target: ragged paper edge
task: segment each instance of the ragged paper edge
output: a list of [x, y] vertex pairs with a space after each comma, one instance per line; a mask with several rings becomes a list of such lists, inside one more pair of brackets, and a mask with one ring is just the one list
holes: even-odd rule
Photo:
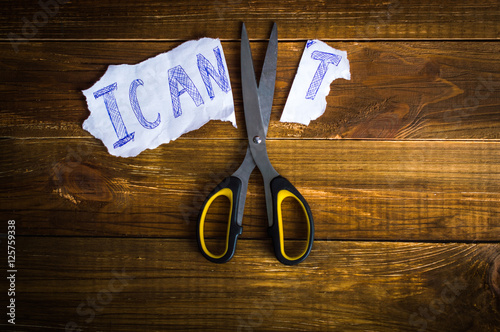
[[[327, 86], [326, 92], [322, 101], [322, 109], [319, 115], [315, 115], [301, 118], [302, 119], [297, 119], [295, 114], [285, 112], [286, 108], [286, 104], [288, 103], [288, 97], [285, 105], [284, 110], [280, 119], [280, 122], [296, 123], [308, 126], [310, 122], [315, 120], [322, 116], [325, 113], [327, 104], [326, 100], [331, 90], [331, 85], [336, 79], [342, 78], [347, 80], [351, 80], [350, 63], [347, 55], [347, 51], [338, 50], [319, 40], [316, 39], [312, 40], [308, 40], [304, 49], [303, 53], [301, 57], [301, 63], [305, 53], [306, 49], [311, 46], [317, 43], [320, 43], [338, 52], [345, 53], [345, 60], [347, 63], [348, 72], [333, 79]], [[300, 62], [295, 75], [290, 92], [291, 94], [296, 79], [299, 72]]]
[[[227, 68], [227, 63], [224, 52], [222, 48], [222, 44], [219, 38], [214, 38], [202, 37], [202, 38], [187, 41], [177, 46], [170, 50], [163, 52], [134, 64], [110, 64], [107, 68], [103, 75], [87, 89], [81, 91], [86, 98], [87, 109], [89, 110], [89, 116], [84, 120], [83, 125], [91, 116], [89, 101], [86, 92], [90, 90], [102, 80], [111, 69], [113, 70], [117, 67], [121, 67], [136, 66], [143, 63], [156, 58], [164, 54], [175, 51], [179, 51], [179, 49], [190, 47], [189, 46], [190, 43], [196, 43], [201, 41], [205, 39], [215, 40], [221, 45], [223, 60], [226, 64]], [[226, 122], [231, 122], [234, 127], [237, 128], [234, 106], [234, 95], [233, 97], [233, 112], [224, 119], [216, 119], [210, 118], [209, 122], [210, 121], [215, 120], [220, 120]], [[228, 67], [228, 76], [230, 81], [229, 71]], [[201, 125], [199, 128], [193, 130], [201, 129]], [[87, 131], [89, 131], [86, 128], [82, 128]], [[231, 88], [231, 94], [232, 92], [232, 86]], [[188, 132], [182, 133], [184, 134]]]
[[[94, 137], [100, 140], [107, 149], [108, 153], [113, 156], [125, 158], [134, 157], [147, 150], [153, 150], [163, 144], [167, 144], [178, 139], [185, 134], [199, 129], [209, 122], [214, 121], [230, 122], [234, 128], [238, 128], [237, 125], [234, 104], [234, 96], [232, 97], [233, 105], [229, 105], [233, 110], [229, 115], [224, 118], [216, 118], [210, 117], [207, 121], [192, 129], [183, 131], [178, 137], [164, 141], [160, 140], [161, 133], [166, 129], [160, 130], [160, 134], [156, 136], [154, 140], [150, 141], [151, 145], [150, 147], [133, 149], [122, 155], [117, 154], [108, 146], [103, 142], [106, 135], [102, 130], [95, 130], [103, 127], [94, 126], [94, 132], [91, 132], [89, 128], [89, 123], [93, 121], [91, 108], [90, 107], [89, 99], [92, 95], [91, 89], [104, 79], [110, 70], [114, 70], [118, 67], [136, 66], [143, 63], [156, 58], [170, 52], [177, 51], [190, 47], [190, 44], [196, 43], [206, 39], [215, 40], [220, 44], [222, 53], [223, 60], [226, 65], [228, 78], [231, 81], [226, 59], [222, 44], [219, 38], [202, 37], [202, 38], [187, 41], [177, 46], [172, 49], [158, 54], [134, 64], [109, 64], [105, 72], [88, 88], [80, 91], [85, 97], [87, 108], [89, 115], [82, 123], [82, 128], [88, 132]], [[229, 106], [225, 102], [223, 108]], [[233, 91], [233, 89], [231, 85], [231, 95]]]

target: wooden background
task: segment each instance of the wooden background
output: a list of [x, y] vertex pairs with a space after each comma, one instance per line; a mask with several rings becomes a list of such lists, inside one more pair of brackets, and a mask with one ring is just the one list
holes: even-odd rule
[[[8, 219], [16, 220], [17, 239], [16, 326], [8, 324], [4, 313], [0, 325], [3, 330], [72, 331], [260, 330], [403, 331], [498, 331], [500, 318], [500, 1], [276, 1], [72, 1], [48, 8], [54, 13], [43, 22], [38, 1], [0, 1], [0, 133], [1, 233], [6, 234]], [[189, 40], [205, 36], [220, 38], [228, 62], [239, 128], [215, 121], [166, 145], [127, 159], [110, 156], [101, 142], [82, 129], [82, 122], [89, 114], [81, 90], [92, 86], [110, 64], [135, 64]], [[279, 24], [279, 57], [275, 99], [268, 137], [269, 156], [276, 169], [294, 183], [309, 202], [315, 218], [317, 236], [309, 259], [295, 267], [282, 266], [274, 257], [266, 231], [265, 205], [260, 175], [256, 170], [250, 181], [242, 233], [234, 259], [223, 266], [210, 263], [199, 254], [195, 239], [196, 216], [206, 194], [224, 177], [232, 173], [243, 158], [246, 138], [239, 75], [239, 37], [243, 20], [247, 25], [258, 72], [273, 20]], [[321, 40], [348, 53], [353, 79], [333, 82], [324, 116], [306, 126], [278, 122], [307, 38]], [[5, 309], [7, 284], [3, 273], [0, 294]], [[13, 45], [8, 34], [27, 38], [23, 44]], [[213, 221], [212, 237], [221, 238], [221, 228]], [[223, 202], [211, 215], [211, 221], [222, 216]], [[38, 27], [33, 31], [23, 26], [38, 17]], [[5, 237], [0, 245], [6, 262]]]

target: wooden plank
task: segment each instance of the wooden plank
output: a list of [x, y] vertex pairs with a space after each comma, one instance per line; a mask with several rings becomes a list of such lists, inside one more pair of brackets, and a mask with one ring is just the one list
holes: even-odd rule
[[[324, 140], [270, 140], [267, 144], [271, 161], [277, 170], [297, 187], [309, 202], [315, 218], [317, 239], [363, 239], [457, 241], [497, 241], [500, 230], [500, 142], [400, 141]], [[104, 147], [92, 139], [5, 139], [0, 141], [3, 158], [0, 175], [2, 185], [0, 210], [5, 217], [18, 220], [21, 235], [138, 236], [194, 239], [196, 219], [200, 207], [207, 194], [226, 176], [234, 172], [243, 159], [246, 147], [245, 140], [181, 140], [149, 150], [134, 158], [119, 158], [109, 155]], [[264, 194], [260, 176], [256, 170], [250, 181], [245, 212], [243, 238], [267, 238]], [[220, 216], [225, 221], [224, 211], [216, 211], [214, 217]], [[223, 237], [223, 232], [214, 230], [214, 236]]]
[[[352, 81], [338, 80], [332, 84], [325, 114], [308, 126], [279, 122], [304, 46], [304, 42], [279, 42], [279, 63], [273, 112], [268, 136], [278, 138], [287, 137], [318, 138], [437, 139], [500, 139], [500, 55], [498, 43], [444, 42], [422, 42], [400, 43], [389, 42], [363, 43], [329, 43], [334, 47], [347, 51], [351, 63]], [[17, 54], [5, 47], [0, 52], [1, 62], [0, 103], [0, 135], [10, 137], [91, 137], [80, 127], [89, 113], [81, 90], [88, 88], [102, 76], [109, 64], [136, 63], [177, 46], [180, 42], [133, 42], [33, 42]], [[239, 69], [239, 42], [224, 42], [223, 46], [231, 78], [239, 129], [235, 130], [229, 123], [213, 122], [183, 137], [194, 138], [246, 138], [242, 108]], [[257, 71], [263, 59], [266, 43], [254, 42]], [[166, 117], [170, 110], [160, 110]]]
[[467, 1], [448, 1], [437, 3], [427, 0], [411, 1], [407, 0], [338, 2], [334, 1], [285, 1], [281, 2], [228, 0], [199, 2], [195, 0], [168, 2], [156, 0], [136, 2], [129, 1], [117, 3], [105, 1], [96, 2], [89, 0], [66, 3], [57, 7], [52, 6], [45, 10], [35, 1], [12, 1], [1, 0], [0, 33], [4, 40], [23, 38], [29, 40], [52, 39], [77, 40], [122, 39], [184, 40], [207, 36], [225, 39], [238, 39], [242, 22], [246, 22], [250, 29], [252, 38], [267, 38], [273, 20], [279, 23], [281, 38], [302, 40], [315, 38], [328, 40], [341, 39], [498, 39], [500, 31], [500, 14], [498, 1], [492, 0], [471, 3]]
[[[371, 330], [384, 331], [404, 330], [409, 331], [495, 331], [500, 324], [498, 300], [500, 244], [444, 244], [317, 241], [308, 260], [294, 267], [283, 266], [274, 258], [268, 241], [254, 240], [241, 240], [235, 257], [227, 264], [218, 265], [206, 261], [191, 242], [184, 240], [146, 239], [21, 237], [17, 241], [16, 310], [16, 326], [21, 329], [56, 330], [77, 326], [84, 330], [126, 331], [209, 330], [265, 331], [287, 329], [306, 331], [318, 330], [361, 331]], [[6, 282], [4, 278], [1, 283], [5, 290]]]
[[[0, 2], [0, 151], [0, 211], [5, 220], [16, 219], [16, 330], [2, 319], [1, 330], [130, 331], [200, 330], [273, 331], [277, 330], [392, 331], [496, 331], [500, 325], [500, 113], [500, 8], [498, 0], [468, 1], [391, 0], [383, 2], [286, 1], [276, 3], [260, 0], [102, 2], [53, 0]], [[89, 87], [104, 73], [108, 64], [137, 63], [189, 40], [205, 36], [221, 38], [230, 71], [239, 129], [234, 129], [227, 123], [214, 122], [171, 143], [129, 159], [110, 157], [103, 145], [80, 127], [88, 114], [81, 90]], [[242, 235], [233, 261], [223, 265], [211, 264], [200, 255], [195, 240], [196, 217], [203, 199], [220, 180], [234, 171], [244, 157], [246, 144], [239, 75], [239, 37], [242, 21], [247, 24], [259, 72], [272, 20], [278, 22], [280, 42], [276, 95], [269, 133], [268, 149], [272, 164], [302, 192], [310, 204], [316, 221], [316, 240], [310, 257], [298, 266], [286, 267], [276, 260], [266, 231], [267, 221], [261, 180], [257, 170], [250, 180]], [[353, 80], [333, 82], [325, 115], [308, 127], [278, 122], [306, 40], [315, 37], [348, 52]], [[285, 200], [285, 249], [300, 247], [303, 228], [299, 205]], [[227, 202], [217, 199], [208, 217], [209, 248], [220, 248], [224, 238]], [[0, 287], [5, 290], [11, 285], [2, 277]], [[49, 17], [43, 13], [44, 2], [49, 4]], [[0, 241], [4, 253], [7, 241]]]

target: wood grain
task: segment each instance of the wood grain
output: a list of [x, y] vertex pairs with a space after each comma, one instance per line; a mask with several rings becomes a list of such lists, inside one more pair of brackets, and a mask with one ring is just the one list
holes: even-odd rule
[[72, 322], [81, 328], [109, 331], [219, 330], [264, 331], [287, 329], [306, 331], [316, 330], [361, 331], [371, 330], [384, 331], [415, 331], [423, 327], [427, 331], [494, 331], [500, 322], [498, 295], [490, 283], [500, 258], [500, 244], [444, 244], [317, 241], [309, 258], [299, 266], [289, 267], [282, 265], [274, 258], [268, 241], [254, 240], [240, 240], [235, 258], [227, 264], [215, 265], [205, 260], [189, 240], [32, 237], [21, 237], [19, 243], [18, 281], [18, 328], [26, 330], [60, 330]]
[[[7, 41], [9, 32], [30, 40], [50, 39], [71, 40], [114, 40], [119, 39], [188, 40], [206, 36], [227, 39], [239, 39], [242, 20], [247, 23], [252, 32], [251, 38], [266, 39], [273, 21], [279, 23], [281, 38], [302, 40], [315, 38], [325, 40], [344, 39], [483, 39], [498, 39], [500, 35], [500, 14], [498, 1], [492, 0], [478, 2], [460, 1], [447, 1], [438, 3], [428, 0], [394, 0], [381, 2], [369, 1], [291, 1], [271, 2], [262, 0], [170, 1], [113, 2], [84, 0], [63, 4], [56, 10], [52, 9], [53, 15], [44, 19], [42, 9], [37, 2], [1, 0], [0, 31], [3, 39]], [[31, 28], [23, 21], [23, 17], [29, 22], [39, 21], [38, 27]]]
[[[329, 43], [334, 47], [347, 51], [351, 65], [352, 81], [338, 80], [332, 83], [325, 114], [308, 126], [279, 122], [304, 46], [304, 42], [280, 42], [277, 80], [273, 111], [268, 136], [276, 138], [335, 138], [422, 139], [500, 139], [500, 55], [497, 43], [443, 42], [423, 42]], [[131, 43], [115, 42], [33, 42], [17, 54], [5, 47], [1, 52], [0, 113], [0, 135], [10, 137], [92, 137], [80, 127], [89, 114], [82, 90], [91, 87], [104, 73], [108, 65], [122, 63], [134, 64], [178, 46], [180, 42]], [[182, 138], [246, 138], [242, 107], [239, 68], [239, 42], [224, 42], [223, 46], [229, 69], [239, 128], [235, 130], [229, 123], [213, 122]], [[266, 43], [256, 42], [253, 45], [258, 72], [263, 60]], [[168, 109], [158, 111], [167, 117], [172, 112]]]
[[[458, 241], [498, 241], [500, 232], [500, 142], [397, 141], [391, 142], [355, 140], [270, 140], [267, 145], [271, 161], [277, 170], [297, 187], [309, 202], [315, 219], [317, 239], [364, 239]], [[1, 212], [19, 221], [23, 235], [135, 236], [179, 238], [193, 238], [198, 211], [207, 194], [226, 176], [232, 174], [243, 160], [246, 144], [245, 140], [180, 140], [143, 153], [135, 158], [119, 158], [110, 156], [101, 144], [87, 139], [10, 139], [0, 141], [5, 160], [1, 166], [0, 179], [3, 185]], [[265, 204], [260, 174], [256, 170], [250, 182], [245, 213], [243, 238], [267, 238]], [[219, 211], [221, 220], [226, 221], [225, 211]]]
[[[347, 1], [182, 0], [176, 1], [60, 1], [12, 1], [0, 0], [0, 214], [3, 220], [16, 219], [16, 327], [0, 320], [2, 331], [120, 331], [211, 330], [262, 331], [291, 330], [312, 331], [497, 331], [500, 324], [500, 81], [500, 4], [497, 0], [436, 2], [429, 0]], [[233, 89], [238, 127], [215, 121], [171, 143], [129, 159], [112, 157], [101, 143], [80, 127], [89, 114], [82, 93], [101, 77], [109, 64], [137, 63], [189, 40], [207, 36], [222, 39]], [[272, 22], [279, 25], [279, 57], [275, 99], [268, 137], [269, 156], [276, 169], [294, 183], [311, 205], [316, 225], [316, 240], [310, 257], [298, 266], [286, 267], [275, 259], [268, 235], [261, 179], [257, 171], [250, 179], [243, 231], [233, 260], [223, 265], [210, 264], [198, 251], [194, 232], [198, 211], [204, 198], [220, 180], [233, 172], [243, 159], [246, 143], [239, 74], [239, 43], [241, 23], [246, 22], [257, 68], [259, 72]], [[324, 116], [307, 126], [278, 122], [307, 39], [322, 39], [333, 47], [347, 51], [353, 79], [333, 82]], [[210, 246], [224, 239], [225, 204], [219, 202], [210, 215]], [[300, 221], [290, 206], [286, 227], [287, 245], [299, 245]], [[52, 3], [50, 18], [44, 14], [42, 3]], [[2, 293], [9, 287], [5, 277], [0, 279]], [[6, 240], [0, 246], [6, 252]]]

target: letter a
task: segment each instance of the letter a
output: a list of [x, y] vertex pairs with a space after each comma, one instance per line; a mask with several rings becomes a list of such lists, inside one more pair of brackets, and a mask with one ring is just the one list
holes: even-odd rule
[[[174, 116], [176, 118], [182, 115], [182, 110], [180, 102], [179, 96], [186, 92], [187, 92], [197, 107], [204, 103], [203, 99], [198, 90], [190, 78], [184, 70], [180, 65], [178, 65], [168, 70], [168, 74], [170, 91]], [[179, 83], [183, 88], [182, 90], [178, 90]]]

